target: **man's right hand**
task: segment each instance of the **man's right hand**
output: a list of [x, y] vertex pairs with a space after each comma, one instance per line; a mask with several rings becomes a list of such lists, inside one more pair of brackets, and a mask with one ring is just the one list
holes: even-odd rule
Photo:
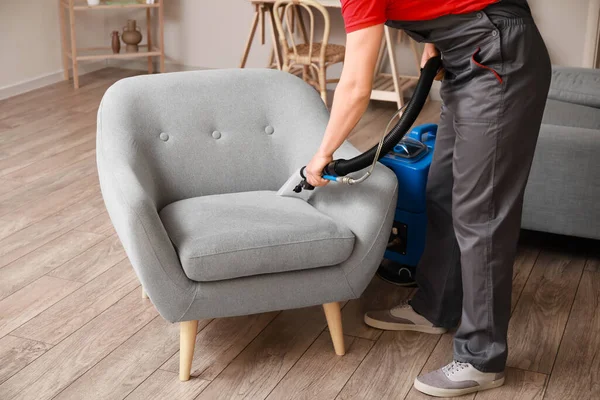
[[322, 178], [322, 171], [333, 159], [332, 155], [317, 152], [310, 161], [307, 165], [305, 169], [305, 175], [308, 183], [315, 187], [328, 185], [329, 181]]

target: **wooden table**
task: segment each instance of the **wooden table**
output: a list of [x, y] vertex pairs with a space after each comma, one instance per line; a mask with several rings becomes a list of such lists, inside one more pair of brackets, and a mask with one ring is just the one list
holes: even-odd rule
[[[79, 76], [78, 67], [79, 61], [111, 59], [128, 59], [140, 57], [147, 57], [148, 73], [153, 73], [153, 57], [159, 57], [160, 72], [165, 72], [164, 37], [164, 9], [163, 0], [157, 0], [152, 4], [139, 3], [107, 4], [103, 2], [96, 6], [88, 6], [86, 0], [58, 0], [62, 48], [62, 60], [64, 76], [64, 80], [69, 80], [69, 58], [72, 62], [73, 84], [75, 89], [79, 89]], [[110, 46], [89, 48], [78, 48], [76, 37], [76, 14], [80, 12], [89, 11], [112, 10], [116, 9], [145, 9], [147, 26], [146, 38], [146, 44], [139, 45], [140, 50], [136, 52], [126, 52], [124, 49], [114, 55]], [[159, 42], [157, 46], [152, 40], [152, 9], [158, 9], [158, 31]], [[67, 39], [67, 20], [64, 13], [68, 13], [68, 27], [70, 31], [70, 43]], [[108, 35], [105, 41], [110, 42]]]
[[[416, 84], [419, 76], [403, 75], [398, 75], [395, 54], [395, 43], [392, 37], [392, 30], [386, 25], [383, 30], [385, 34], [382, 41], [375, 70], [371, 99], [376, 100], [396, 102], [399, 108], [404, 105], [403, 92]], [[256, 30], [260, 25], [261, 44], [265, 44], [265, 19], [267, 14], [270, 21], [271, 31], [271, 39], [273, 43], [269, 67], [281, 69], [282, 63], [282, 56], [277, 41], [277, 36], [272, 8], [276, 0], [249, 0], [256, 10], [239, 68], [245, 67], [252, 43], [256, 34]], [[421, 55], [414, 41], [401, 31], [397, 31], [397, 41], [409, 40], [418, 70], [420, 69], [420, 61]], [[317, 0], [325, 7], [336, 9], [341, 9], [341, 0]], [[386, 55], [390, 69], [390, 73], [383, 73], [382, 69]]]

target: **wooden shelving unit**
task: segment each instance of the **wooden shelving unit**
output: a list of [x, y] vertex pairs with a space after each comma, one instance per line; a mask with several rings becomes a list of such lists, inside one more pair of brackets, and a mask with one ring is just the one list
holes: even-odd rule
[[[103, 1], [97, 6], [89, 6], [85, 0], [58, 0], [61, 32], [63, 72], [65, 80], [69, 80], [69, 59], [72, 67], [74, 88], [79, 88], [78, 62], [83, 61], [109, 59], [126, 59], [147, 57], [149, 74], [153, 73], [153, 57], [159, 57], [160, 63], [160, 72], [165, 72], [164, 39], [164, 9], [163, 0], [156, 0], [154, 4], [136, 3], [111, 4]], [[145, 9], [147, 26], [146, 39], [147, 44], [139, 45], [139, 52], [126, 52], [123, 48], [120, 53], [114, 54], [111, 47], [78, 48], [76, 36], [76, 12], [88, 11], [107, 10], [111, 9]], [[152, 9], [158, 9], [159, 44], [154, 46], [152, 38]], [[70, 44], [67, 38], [67, 34], [70, 30]]]

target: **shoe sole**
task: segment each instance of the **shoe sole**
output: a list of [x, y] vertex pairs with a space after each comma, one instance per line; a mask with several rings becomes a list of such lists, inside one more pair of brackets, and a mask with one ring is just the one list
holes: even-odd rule
[[474, 387], [461, 389], [449, 389], [439, 388], [428, 385], [421, 382], [417, 379], [415, 379], [414, 384], [415, 389], [425, 394], [436, 397], [455, 397], [464, 395], [476, 392], [487, 390], [499, 387], [504, 384], [505, 378], [504, 378]]
[[434, 334], [443, 334], [447, 332], [447, 329], [439, 327], [432, 327], [420, 325], [405, 324], [388, 322], [376, 320], [366, 315], [364, 317], [364, 322], [368, 325], [375, 328], [383, 330], [394, 331], [414, 331], [423, 333]]

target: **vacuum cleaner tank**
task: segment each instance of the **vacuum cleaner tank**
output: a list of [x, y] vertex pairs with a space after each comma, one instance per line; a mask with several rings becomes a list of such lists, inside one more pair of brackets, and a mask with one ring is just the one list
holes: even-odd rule
[[397, 209], [413, 213], [425, 213], [425, 194], [427, 178], [435, 144], [435, 135], [437, 132], [437, 125], [433, 124], [427, 124], [416, 127], [399, 143], [395, 146], [393, 151], [385, 155], [380, 161], [394, 171], [398, 179], [399, 187], [399, 191]]
[[392, 151], [381, 158], [380, 162], [392, 170], [397, 177], [399, 186], [398, 200], [395, 213], [393, 227], [384, 257], [386, 262], [380, 268], [380, 276], [385, 275], [385, 279], [392, 281], [400, 269], [406, 266], [416, 267], [424, 249], [426, 226], [426, 185], [435, 145], [435, 136], [437, 132], [437, 124], [427, 124], [416, 127], [397, 144]]

